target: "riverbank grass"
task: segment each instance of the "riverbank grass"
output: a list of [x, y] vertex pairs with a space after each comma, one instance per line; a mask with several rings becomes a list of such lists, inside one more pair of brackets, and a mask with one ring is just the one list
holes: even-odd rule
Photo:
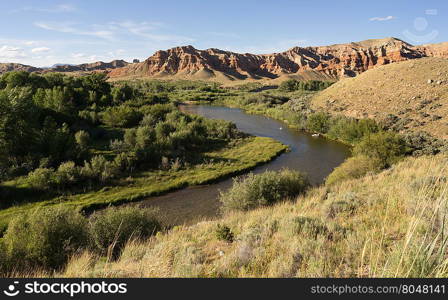
[[205, 162], [185, 169], [173, 169], [142, 172], [133, 178], [127, 178], [122, 186], [106, 187], [96, 191], [80, 194], [64, 196], [39, 202], [29, 203], [0, 210], [0, 229], [5, 228], [12, 217], [40, 207], [45, 207], [60, 204], [84, 211], [90, 211], [110, 205], [117, 205], [129, 202], [139, 201], [151, 196], [156, 196], [174, 190], [190, 186], [210, 183], [234, 175], [239, 174], [271, 160], [287, 150], [286, 146], [270, 138], [260, 137], [250, 137], [239, 140], [231, 145], [217, 151], [204, 153]]

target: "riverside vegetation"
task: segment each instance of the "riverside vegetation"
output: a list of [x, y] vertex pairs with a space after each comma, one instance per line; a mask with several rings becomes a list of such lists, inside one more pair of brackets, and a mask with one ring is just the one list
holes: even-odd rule
[[267, 138], [251, 137], [238, 132], [232, 123], [182, 114], [166, 94], [132, 87], [126, 84], [109, 84], [102, 73], [81, 77], [71, 77], [58, 74], [35, 75], [24, 72], [11, 72], [0, 77], [0, 103], [2, 115], [0, 121], [0, 177], [2, 181], [0, 188], [0, 224], [4, 230], [11, 217], [35, 208], [61, 204], [86, 211], [109, 205], [139, 200], [146, 197], [189, 185], [205, 183], [249, 169], [268, 161], [286, 149], [284, 145]]
[[[86, 117], [90, 128], [73, 131], [73, 124], [60, 127], [73, 136], [77, 154], [91, 157], [66, 162], [62, 159], [22, 156], [29, 175], [19, 177], [23, 166], [10, 159], [4, 170], [4, 188], [12, 189], [17, 196], [19, 188], [43, 190], [47, 194], [64, 192], [61, 197], [15, 206], [0, 211], [8, 219], [25, 207], [23, 215], [13, 218], [0, 244], [1, 272], [9, 275], [137, 277], [201, 277], [386, 276], [446, 276], [444, 220], [446, 211], [447, 169], [446, 144], [425, 134], [401, 135], [389, 129], [388, 124], [331, 115], [310, 109], [309, 98], [319, 90], [328, 87], [332, 83], [320, 82], [300, 83], [291, 79], [277, 87], [264, 87], [255, 83], [226, 89], [215, 84], [182, 81], [178, 82], [146, 81], [116, 82], [100, 103], [93, 103], [78, 110], [78, 118]], [[250, 113], [264, 114], [287, 122], [290, 126], [336, 139], [353, 146], [353, 155], [330, 175], [322, 186], [310, 187], [304, 175], [290, 170], [238, 177], [229, 191], [220, 194], [224, 214], [220, 220], [170, 228], [152, 210], [110, 208], [87, 218], [84, 213], [67, 204], [86, 209], [102, 204], [139, 199], [150, 194], [144, 184], [147, 180], [134, 179], [134, 185], [128, 186], [125, 180], [137, 165], [148, 169], [139, 173], [144, 178], [155, 172], [154, 188], [164, 186], [166, 171], [178, 184], [185, 174], [193, 175], [205, 162], [192, 155], [191, 149], [175, 148], [185, 146], [184, 140], [159, 142], [158, 136], [169, 136], [180, 128], [192, 126], [200, 139], [196, 146], [202, 155], [231, 158], [244, 147], [239, 160], [244, 161], [239, 171], [246, 170], [256, 157], [264, 157], [259, 161], [266, 161], [285, 148], [273, 141], [241, 136], [231, 124], [185, 115], [177, 111], [174, 105], [177, 101], [204, 101], [243, 108]], [[120, 155], [133, 158], [139, 163], [110, 177], [106, 176]], [[153, 137], [152, 149], [141, 152], [142, 138]], [[76, 79], [61, 78], [67, 81], [97, 80], [106, 85], [101, 75]], [[104, 130], [104, 136], [92, 143], [90, 130]], [[68, 185], [58, 177], [68, 178], [64, 169], [77, 169]], [[4, 76], [3, 93], [12, 93], [15, 89]], [[124, 186], [97, 190], [108, 182], [119, 183]], [[218, 177], [212, 174], [193, 182], [197, 184]], [[94, 176], [86, 177], [87, 170], [102, 170]], [[66, 191], [77, 186], [85, 191]], [[249, 160], [243, 156], [246, 150], [251, 154]], [[36, 203], [52, 204], [49, 209]], [[259, 149], [267, 146], [269, 155]], [[157, 136], [159, 131], [171, 133]], [[19, 261], [12, 257], [19, 252]], [[181, 161], [183, 170], [177, 173]]]

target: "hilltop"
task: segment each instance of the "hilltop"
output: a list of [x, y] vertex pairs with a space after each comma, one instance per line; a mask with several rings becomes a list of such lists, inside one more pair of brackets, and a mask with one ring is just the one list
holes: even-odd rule
[[16, 63], [0, 63], [0, 74], [7, 73], [5, 72], [17, 71], [36, 72], [42, 71], [42, 69], [27, 65]]
[[378, 67], [368, 71], [354, 78], [348, 78], [341, 80], [325, 90], [319, 93], [313, 98], [311, 103], [313, 108], [322, 109], [333, 114], [339, 114], [359, 118], [371, 118], [377, 120], [383, 120], [390, 124], [400, 131], [410, 130], [415, 131], [425, 131], [439, 138], [448, 138], [448, 123], [446, 122], [448, 115], [448, 59], [440, 58], [423, 58]]
[[374, 39], [358, 42], [315, 47], [295, 47], [281, 53], [265, 54], [260, 55], [247, 53], [243, 54], [211, 48], [206, 50], [199, 50], [191, 46], [176, 47], [165, 51], [158, 51], [143, 62], [112, 70], [109, 74], [111, 78], [147, 77], [158, 78], [209, 80], [224, 82], [239, 80], [271, 79], [282, 80], [292, 78], [300, 80], [316, 79], [321, 80], [335, 80], [346, 77], [353, 77], [377, 66], [427, 56], [448, 57], [448, 44], [427, 45], [415, 47], [405, 42], [395, 38], [386, 38], [384, 39]]
[[15, 63], [0, 63], [0, 74], [13, 71], [21, 71], [41, 73], [56, 72], [68, 73], [81, 72], [87, 73], [91, 72], [100, 71], [107, 71], [112, 69], [124, 67], [130, 64], [123, 60], [115, 60], [107, 63], [100, 61], [92, 63], [88, 63], [76, 65], [66, 64], [57, 64], [49, 68], [41, 68]]

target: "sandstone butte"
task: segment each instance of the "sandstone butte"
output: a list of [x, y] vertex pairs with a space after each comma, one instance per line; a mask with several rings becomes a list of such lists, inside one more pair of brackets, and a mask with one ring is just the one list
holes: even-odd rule
[[294, 47], [284, 52], [260, 55], [247, 53], [243, 54], [215, 49], [199, 50], [191, 46], [176, 47], [168, 50], [160, 50], [143, 62], [131, 64], [124, 67], [110, 70], [109, 74], [110, 78], [141, 77], [192, 79], [205, 79], [221, 81], [228, 81], [250, 79], [282, 79], [286, 78], [305, 79], [331, 79], [335, 80], [345, 77], [353, 77], [376, 66], [412, 59], [426, 57], [443, 57], [448, 58], [448, 43], [414, 46], [395, 38], [386, 38], [326, 46], [310, 47]]

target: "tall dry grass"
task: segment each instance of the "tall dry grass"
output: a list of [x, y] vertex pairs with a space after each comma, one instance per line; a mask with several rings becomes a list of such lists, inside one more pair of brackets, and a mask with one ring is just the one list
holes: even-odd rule
[[[345, 181], [336, 185], [324, 186], [311, 190], [307, 195], [299, 197], [296, 202], [286, 202], [270, 207], [258, 209], [248, 212], [233, 212], [216, 221], [204, 221], [193, 226], [176, 227], [166, 233], [160, 233], [144, 242], [130, 241], [117, 261], [108, 261], [87, 252], [71, 259], [65, 271], [55, 276], [108, 277], [328, 277], [444, 277], [448, 275], [447, 243], [448, 157], [440, 155], [433, 157], [409, 158], [382, 173]], [[219, 224], [227, 226], [234, 235], [233, 243], [217, 239], [216, 233]]]

